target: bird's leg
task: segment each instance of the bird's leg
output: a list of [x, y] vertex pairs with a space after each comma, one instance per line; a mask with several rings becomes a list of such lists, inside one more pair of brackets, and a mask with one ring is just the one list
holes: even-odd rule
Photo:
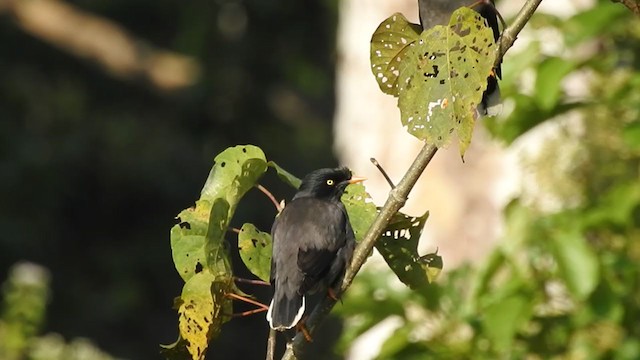
[[270, 286], [270, 284], [271, 283], [260, 280], [246, 279], [237, 277], [233, 277], [233, 280], [240, 283], [246, 283], [256, 285]]

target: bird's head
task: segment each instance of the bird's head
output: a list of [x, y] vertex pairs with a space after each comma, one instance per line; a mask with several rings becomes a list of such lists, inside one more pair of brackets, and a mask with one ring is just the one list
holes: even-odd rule
[[360, 182], [365, 180], [365, 178], [359, 177], [353, 177], [350, 170], [344, 166], [340, 168], [325, 168], [316, 170], [305, 176], [295, 197], [296, 198], [308, 196], [319, 198], [334, 199], [339, 200], [347, 186], [354, 183]]

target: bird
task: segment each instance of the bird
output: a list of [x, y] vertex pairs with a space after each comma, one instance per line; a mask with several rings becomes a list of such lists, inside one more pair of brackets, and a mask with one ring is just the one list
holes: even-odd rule
[[352, 258], [356, 242], [346, 209], [340, 199], [347, 186], [365, 180], [365, 178], [353, 176], [347, 167], [340, 168], [324, 168], [313, 171], [304, 177], [296, 194], [275, 219], [271, 231], [273, 241], [270, 279], [273, 289], [273, 295], [266, 317], [271, 328], [280, 331], [284, 331], [298, 325], [304, 315], [307, 295], [326, 290], [335, 299], [335, 290], [339, 287], [347, 267]]
[[[420, 22], [424, 31], [438, 25], [447, 25], [453, 12], [457, 9], [464, 6], [470, 6], [478, 12], [487, 22], [492, 31], [494, 39], [497, 42], [500, 36], [500, 32], [498, 22], [497, 11], [494, 5], [494, 0], [479, 0], [472, 4], [472, 0], [418, 0]], [[500, 63], [493, 70], [494, 74], [490, 75], [487, 79], [487, 87], [483, 94], [483, 98], [478, 106], [477, 110], [480, 115], [494, 116], [500, 113], [502, 108], [500, 92], [497, 80], [502, 77]]]

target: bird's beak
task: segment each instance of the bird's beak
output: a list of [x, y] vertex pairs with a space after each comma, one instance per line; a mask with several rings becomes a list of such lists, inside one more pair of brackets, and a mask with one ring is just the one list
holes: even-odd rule
[[352, 176], [352, 177], [348, 182], [349, 184], [353, 184], [361, 182], [367, 180], [367, 178], [363, 177], [356, 176]]

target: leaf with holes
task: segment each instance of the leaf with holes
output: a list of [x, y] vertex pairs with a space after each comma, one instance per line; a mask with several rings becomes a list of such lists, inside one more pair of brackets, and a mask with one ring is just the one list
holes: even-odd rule
[[301, 180], [287, 171], [281, 167], [276, 163], [272, 161], [268, 161], [267, 165], [275, 170], [278, 176], [282, 181], [291, 186], [297, 189], [301, 185]]
[[178, 216], [179, 223], [171, 229], [171, 242], [172, 252], [176, 269], [184, 281], [188, 281], [191, 277], [197, 273], [199, 268], [201, 271], [206, 263], [207, 258], [205, 246], [208, 227], [209, 216], [211, 208], [211, 201], [199, 200], [194, 207], [183, 210]]
[[230, 211], [234, 211], [238, 202], [243, 195], [256, 184], [259, 178], [266, 172], [267, 166], [267, 162], [263, 151], [258, 147], [251, 145], [241, 145], [228, 148], [214, 158], [214, 165], [201, 192], [201, 199], [211, 199], [220, 197], [224, 197], [231, 206]]
[[496, 53], [492, 30], [486, 26], [484, 20], [476, 11], [463, 7], [454, 12], [448, 26], [437, 26], [422, 33], [416, 41], [410, 44], [401, 63], [397, 81], [402, 124], [407, 127], [408, 132], [418, 138], [438, 147], [448, 145], [455, 131], [459, 140], [460, 153], [463, 156], [470, 143], [476, 115], [476, 107], [480, 102], [487, 83], [487, 78], [491, 73]]
[[422, 29], [419, 25], [410, 23], [401, 13], [395, 13], [381, 23], [374, 33], [371, 40], [370, 57], [373, 74], [380, 88], [384, 93], [398, 97], [398, 80], [400, 65], [405, 58], [410, 45], [418, 39]]
[[238, 247], [241, 259], [250, 271], [259, 278], [264, 281], [269, 282], [270, 278], [272, 243], [270, 234], [265, 232], [259, 231], [253, 224], [245, 223], [240, 230], [238, 237]]
[[430, 283], [430, 277], [429, 272], [431, 267], [442, 266], [440, 257], [440, 264], [437, 263], [439, 257], [434, 258], [428, 254], [421, 258], [418, 254], [417, 249], [420, 236], [430, 212], [426, 212], [422, 217], [410, 217], [401, 213], [397, 213], [392, 219], [388, 226], [385, 230], [380, 240], [376, 243], [376, 247], [387, 263], [401, 281], [413, 289], [419, 288]]
[[193, 360], [199, 360], [204, 359], [208, 343], [213, 337], [217, 336], [224, 321], [229, 320], [222, 314], [231, 312], [231, 304], [224, 295], [231, 290], [231, 279], [225, 281], [205, 270], [195, 275], [185, 284], [180, 299], [181, 303], [178, 310], [180, 335]]
[[348, 213], [349, 219], [355, 234], [357, 241], [363, 240], [362, 239], [375, 218], [377, 214], [377, 209], [375, 205], [372, 201], [371, 196], [367, 193], [363, 184], [358, 183], [356, 184], [352, 184], [347, 187], [341, 199]]
[[[202, 190], [200, 199], [196, 203], [195, 207], [182, 211], [178, 216], [178, 224], [171, 229], [171, 245], [173, 258], [177, 271], [186, 283], [183, 290], [182, 303], [186, 302], [185, 293], [191, 299], [196, 299], [198, 303], [211, 302], [216, 306], [222, 308], [231, 306], [231, 301], [220, 294], [231, 292], [243, 294], [232, 282], [232, 269], [225, 236], [229, 223], [242, 196], [255, 185], [259, 178], [266, 172], [267, 164], [264, 154], [260, 148], [250, 145], [230, 147], [218, 155]], [[184, 321], [188, 321], [192, 308], [182, 306], [179, 311], [180, 315], [180, 336], [187, 341], [188, 349], [195, 360], [198, 353], [206, 351], [206, 343], [202, 334], [187, 336]], [[213, 311], [213, 318], [209, 317], [212, 326], [204, 332], [209, 340], [218, 333], [222, 324], [228, 318], [219, 316], [219, 312]], [[177, 342], [175, 346], [180, 346], [185, 342]], [[216, 288], [221, 290], [213, 292]], [[203, 324], [197, 325], [204, 328]]]

